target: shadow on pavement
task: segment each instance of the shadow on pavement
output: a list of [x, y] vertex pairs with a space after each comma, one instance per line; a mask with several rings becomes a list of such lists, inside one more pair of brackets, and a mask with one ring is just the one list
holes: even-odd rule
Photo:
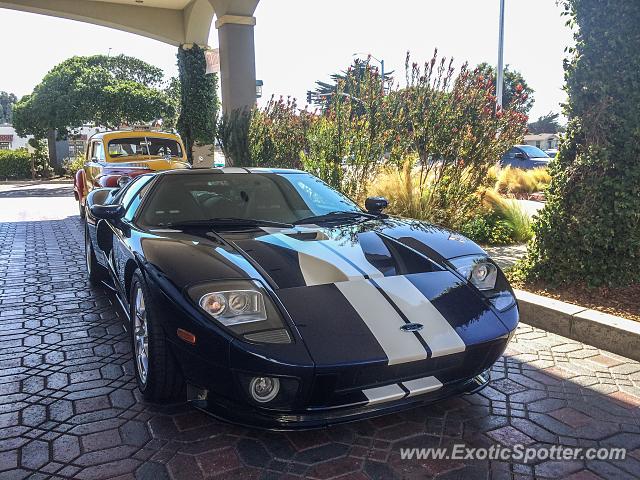
[[7, 190], [0, 191], [0, 198], [40, 197], [64, 197], [69, 196], [73, 197], [73, 185], [67, 184], [62, 185], [51, 188], [36, 187], [32, 185], [14, 187]]

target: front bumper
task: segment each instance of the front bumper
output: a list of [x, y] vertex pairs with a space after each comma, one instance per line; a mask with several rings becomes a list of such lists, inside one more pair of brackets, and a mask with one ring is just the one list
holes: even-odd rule
[[473, 377], [444, 384], [441, 388], [433, 392], [375, 404], [368, 404], [364, 402], [358, 405], [351, 405], [346, 407], [309, 409], [298, 412], [272, 412], [238, 404], [223, 398], [215, 398], [196, 388], [190, 388], [190, 397], [189, 401], [193, 406], [206, 412], [221, 420], [240, 425], [271, 430], [300, 430], [321, 428], [341, 423], [351, 422], [384, 415], [418, 407], [440, 401], [453, 396], [475, 393], [484, 388], [490, 381], [490, 375], [488, 370]]

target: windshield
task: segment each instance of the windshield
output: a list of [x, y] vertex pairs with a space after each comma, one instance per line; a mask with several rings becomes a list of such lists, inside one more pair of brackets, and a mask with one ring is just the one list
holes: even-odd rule
[[165, 175], [153, 191], [137, 221], [142, 225], [148, 227], [161, 226], [185, 222], [194, 222], [212, 219], [240, 219], [287, 223], [291, 223], [311, 217], [338, 211], [343, 212], [362, 212], [355, 203], [314, 176], [304, 173], [287, 173], [283, 174], [263, 173], [205, 173], [181, 175]]
[[533, 158], [550, 158], [549, 157], [545, 152], [538, 148], [533, 146], [519, 146], [518, 148], [525, 152], [526, 153], [528, 157]]
[[182, 158], [182, 150], [179, 142], [174, 139], [168, 138], [147, 136], [143, 137], [118, 138], [108, 141], [108, 153], [111, 158], [133, 157], [140, 156], [177, 157]]

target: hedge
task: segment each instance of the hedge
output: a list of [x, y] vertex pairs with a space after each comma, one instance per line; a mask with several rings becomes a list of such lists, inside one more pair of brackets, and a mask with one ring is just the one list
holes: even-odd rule
[[217, 92], [218, 78], [217, 74], [206, 74], [206, 67], [205, 50], [197, 45], [182, 45], [177, 52], [180, 84], [181, 108], [179, 117], [177, 121], [177, 129], [183, 139], [189, 160], [192, 164], [192, 151], [194, 144], [211, 145], [215, 144], [219, 103]]
[[31, 157], [29, 153], [26, 149], [19, 149], [17, 150], [0, 150], [0, 179], [13, 178], [18, 179], [31, 178]]
[[569, 99], [565, 112], [569, 120], [566, 136], [561, 145], [560, 152], [550, 165], [551, 183], [546, 194], [547, 202], [534, 226], [535, 239], [530, 246], [524, 272], [528, 278], [541, 280], [554, 284], [587, 284], [593, 286], [620, 286], [640, 283], [640, 28], [640, 2], [623, 0], [563, 0], [569, 23], [576, 27], [576, 46], [571, 51], [572, 57], [565, 62], [566, 89]]

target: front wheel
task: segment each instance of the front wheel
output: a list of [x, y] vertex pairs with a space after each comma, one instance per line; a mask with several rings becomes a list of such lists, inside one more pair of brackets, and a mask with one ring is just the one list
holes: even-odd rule
[[157, 306], [153, 296], [140, 272], [136, 271], [133, 276], [130, 298], [131, 312], [131, 336], [135, 370], [138, 386], [146, 401], [162, 403], [178, 399], [184, 392], [184, 381], [182, 375], [170, 349], [162, 328], [158, 323]]

